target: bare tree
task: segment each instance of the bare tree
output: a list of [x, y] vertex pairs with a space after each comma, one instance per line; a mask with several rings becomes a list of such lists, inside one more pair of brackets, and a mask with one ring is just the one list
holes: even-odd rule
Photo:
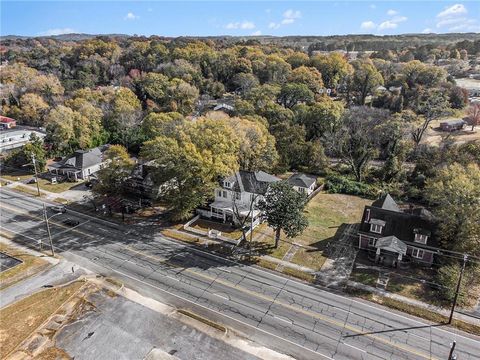
[[471, 131], [474, 131], [475, 126], [479, 126], [480, 124], [480, 103], [476, 102], [478, 103], [472, 103], [467, 110], [467, 121], [470, 126], [472, 126]]

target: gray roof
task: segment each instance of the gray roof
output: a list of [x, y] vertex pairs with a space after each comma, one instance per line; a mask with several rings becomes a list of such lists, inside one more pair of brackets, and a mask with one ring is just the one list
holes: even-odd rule
[[109, 145], [103, 145], [89, 150], [77, 150], [73, 155], [69, 156], [54, 164], [52, 166], [60, 169], [63, 168], [70, 168], [74, 169], [83, 170], [96, 165], [103, 163], [103, 152], [108, 149]]
[[455, 120], [450, 120], [441, 122], [440, 125], [463, 125], [467, 123], [463, 120], [459, 119], [453, 119]]
[[391, 251], [405, 255], [407, 250], [407, 245], [396, 237], [394, 236], [387, 236], [385, 237], [379, 238], [375, 244], [375, 247], [378, 248]]
[[397, 212], [401, 212], [401, 211], [397, 204], [391, 196], [387, 193], [372, 203], [372, 207], [375, 207], [383, 209]]
[[317, 176], [300, 173], [295, 173], [288, 178], [287, 182], [293, 186], [308, 188], [312, 185], [315, 184], [317, 179], [316, 177]]
[[233, 184], [233, 190], [240, 192], [247, 192], [264, 195], [266, 193], [269, 184], [281, 180], [281, 179], [262, 171], [253, 172], [240, 170], [233, 175], [222, 180], [229, 182]]

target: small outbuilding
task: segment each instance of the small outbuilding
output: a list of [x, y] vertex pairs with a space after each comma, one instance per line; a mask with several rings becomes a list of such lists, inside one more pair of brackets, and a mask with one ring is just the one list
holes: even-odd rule
[[448, 120], [450, 121], [445, 121], [440, 123], [440, 127], [442, 131], [456, 131], [461, 130], [466, 126], [466, 122], [463, 120]]
[[317, 180], [317, 176], [301, 173], [295, 173], [289, 177], [287, 181], [295, 190], [308, 196], [313, 193], [315, 189]]

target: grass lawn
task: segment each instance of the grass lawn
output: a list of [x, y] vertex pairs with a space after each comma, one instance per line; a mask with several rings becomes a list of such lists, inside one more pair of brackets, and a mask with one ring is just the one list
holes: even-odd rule
[[[372, 201], [355, 196], [340, 194], [334, 194], [318, 193], [306, 206], [305, 213], [309, 221], [309, 225], [305, 231], [298, 237], [291, 239], [286, 238], [284, 234], [281, 235], [281, 239], [291, 243], [293, 242], [311, 246], [315, 249], [306, 249], [300, 248], [291, 260], [293, 263], [311, 268], [316, 270], [320, 269], [326, 259], [323, 255], [323, 251], [330, 240], [334, 239], [341, 224], [350, 224], [359, 222], [363, 213], [364, 206], [372, 203]], [[256, 230], [257, 247], [260, 243], [264, 246], [273, 244], [273, 231], [263, 224], [264, 227]], [[281, 259], [292, 245], [281, 241], [279, 249], [274, 250], [270, 255]]]
[[83, 286], [84, 282], [75, 282], [71, 284], [63, 287], [47, 289], [36, 293], [28, 297], [18, 301], [0, 310], [0, 317], [2, 320], [0, 324], [0, 358], [5, 358], [11, 352], [33, 332], [37, 328], [58, 310], [58, 308], [79, 290]]
[[191, 227], [206, 232], [213, 229], [221, 232], [221, 235], [235, 240], [239, 239], [242, 235], [242, 231], [240, 229], [234, 228], [228, 225], [202, 219], [199, 219], [189, 226]]
[[436, 291], [431, 288], [428, 284], [421, 283], [416, 279], [411, 279], [398, 276], [391, 274], [389, 281], [386, 288], [387, 291], [401, 295], [410, 298], [441, 307], [445, 307], [449, 305], [449, 302], [441, 299], [440, 297], [436, 296]]
[[377, 270], [367, 269], [359, 269], [355, 268], [352, 272], [350, 276], [350, 280], [356, 282], [364, 284], [370, 286], [375, 287], [379, 276], [379, 272]]
[[[40, 178], [39, 177], [38, 181], [40, 189], [52, 192], [59, 193], [63, 192], [72, 188], [80, 184], [82, 182], [67, 182], [52, 184], [49, 180]], [[22, 171], [13, 171], [13, 170], [1, 174], [1, 177], [7, 180], [14, 181], [23, 181], [28, 180], [34, 177], [34, 174]], [[24, 186], [32, 189], [36, 191], [36, 184], [25, 184]]]
[[198, 237], [193, 236], [195, 235], [190, 235], [186, 233], [181, 233], [167, 229], [164, 230], [160, 232], [162, 233], [162, 234], [168, 237], [178, 240], [191, 243], [198, 243], [199, 241]]
[[36, 256], [31, 255], [17, 248], [8, 246], [0, 242], [0, 251], [18, 259], [23, 261], [23, 262], [7, 270], [0, 273], [0, 290], [1, 290], [34, 274], [48, 267], [49, 263]]
[[[36, 196], [38, 196], [38, 193], [36, 188], [32, 188], [29, 186], [23, 185], [19, 185], [12, 188], [15, 190], [28, 194]], [[41, 193], [40, 197], [44, 195], [44, 194]]]
[[340, 194], [333, 194], [319, 193], [306, 205], [305, 213], [309, 221], [309, 225], [302, 235], [295, 238], [294, 241], [303, 244], [316, 246], [323, 249], [326, 244], [321, 243], [334, 237], [340, 225], [356, 223], [360, 222], [365, 205], [370, 205], [373, 201], [355, 196]]

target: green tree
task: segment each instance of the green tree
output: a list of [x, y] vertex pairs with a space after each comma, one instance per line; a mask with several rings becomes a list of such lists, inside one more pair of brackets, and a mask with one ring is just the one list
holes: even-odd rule
[[323, 87], [323, 83], [322, 76], [316, 68], [312, 67], [300, 66], [292, 71], [288, 79], [289, 82], [294, 83], [305, 84], [314, 94], [318, 94]]
[[237, 170], [238, 141], [227, 122], [201, 118], [194, 123], [186, 123], [178, 129], [174, 137], [159, 136], [152, 140], [145, 142], [141, 151], [141, 158], [151, 162], [158, 170], [153, 172], [153, 180], [157, 186], [163, 186], [164, 190], [162, 197], [171, 211], [173, 219], [186, 219], [196, 207], [203, 204], [210, 198], [219, 177], [226, 176]]
[[163, 135], [169, 137], [173, 137], [179, 126], [183, 124], [184, 118], [181, 114], [174, 112], [170, 112], [168, 113], [150, 113], [143, 119], [142, 124], [142, 131], [144, 135], [147, 140], [151, 140], [158, 136]]
[[340, 53], [333, 52], [327, 55], [316, 55], [311, 58], [311, 66], [315, 67], [322, 75], [323, 81], [326, 87], [331, 89], [335, 89], [339, 83], [341, 81], [347, 76], [353, 72], [352, 66], [348, 62], [346, 58]]
[[480, 167], [476, 164], [471, 164], [464, 166], [454, 163], [438, 171], [435, 178], [427, 180], [425, 190], [425, 196], [434, 206], [434, 212], [439, 220], [439, 237], [445, 247], [451, 250], [468, 253], [475, 256], [480, 256], [480, 216]]
[[19, 150], [16, 150], [8, 154], [5, 160], [6, 165], [14, 168], [25, 167], [34, 172], [34, 167], [32, 159], [32, 156], [35, 156], [36, 166], [38, 172], [43, 172], [45, 168], [46, 164], [46, 153], [43, 142], [34, 132], [30, 136], [29, 142]]
[[94, 190], [102, 194], [113, 194], [117, 195], [123, 192], [125, 182], [131, 174], [134, 167], [135, 163], [130, 157], [125, 147], [121, 145], [112, 145], [105, 151], [104, 156], [106, 166], [98, 172], [98, 176], [99, 182], [95, 186]]
[[321, 102], [317, 102], [310, 106], [302, 105], [298, 106], [294, 109], [295, 115], [295, 120], [299, 123], [305, 126], [307, 133], [307, 140], [318, 139], [322, 138], [324, 134], [331, 134], [335, 132], [339, 126], [341, 117], [344, 111], [343, 103], [338, 101], [334, 101], [329, 98], [324, 98]]
[[352, 63], [354, 70], [353, 74], [350, 78], [347, 85], [348, 89], [352, 92], [356, 99], [356, 103], [359, 105], [365, 105], [365, 100], [368, 95], [373, 93], [374, 89], [381, 85], [383, 85], [384, 81], [382, 75], [376, 68], [373, 64], [371, 60], [367, 59], [368, 60], [357, 60]]
[[312, 103], [314, 99], [314, 94], [305, 84], [289, 83], [282, 86], [278, 99], [278, 101], [284, 106], [290, 109], [299, 103]]
[[274, 247], [278, 248], [281, 232], [282, 231], [290, 238], [300, 235], [308, 225], [308, 221], [303, 212], [306, 202], [306, 196], [296, 191], [286, 181], [280, 181], [275, 183], [271, 184], [264, 198], [259, 201], [258, 208], [264, 213], [264, 217], [268, 224], [275, 231], [275, 238]]

